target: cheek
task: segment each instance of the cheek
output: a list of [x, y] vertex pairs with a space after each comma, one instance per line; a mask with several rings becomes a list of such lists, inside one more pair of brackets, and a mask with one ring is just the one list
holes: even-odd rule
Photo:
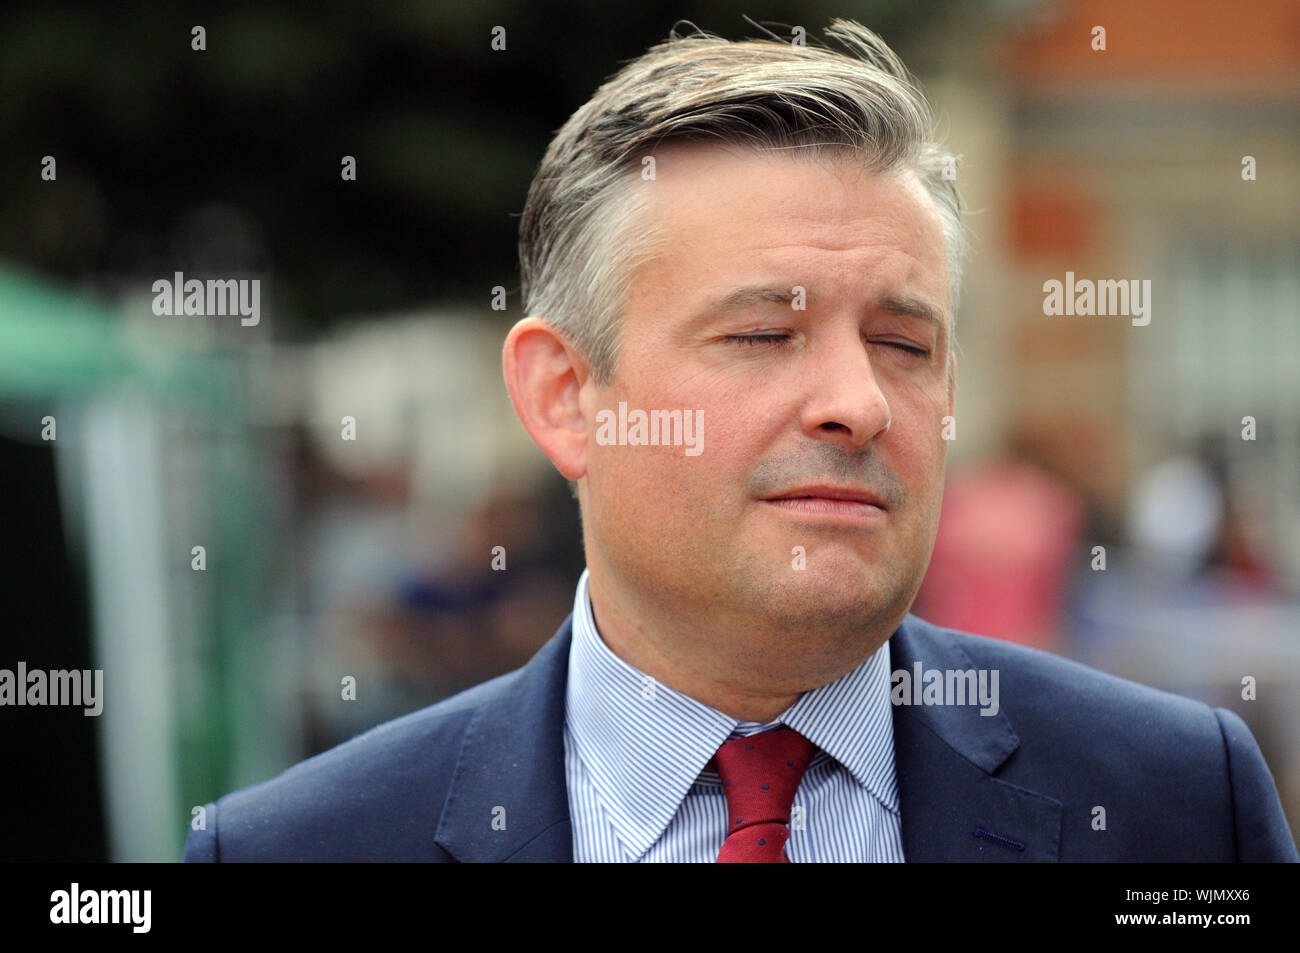
[[672, 392], [676, 405], [702, 411], [706, 434], [704, 457], [711, 456], [734, 461], [737, 455], [751, 454], [751, 465], [762, 445], [770, 440], [784, 423], [788, 426], [793, 413], [788, 400], [782, 403], [783, 387], [774, 385], [770, 375], [765, 379], [712, 369], [678, 381]]
[[946, 407], [939, 413], [928, 407], [913, 416], [909, 415], [901, 424], [895, 415], [893, 431], [898, 435], [892, 445], [894, 466], [897, 474], [904, 484], [913, 508], [919, 511], [935, 509], [942, 497], [948, 444], [943, 438], [943, 417], [946, 413]]
[[[638, 406], [690, 414], [700, 425], [695, 435], [699, 454], [687, 455], [683, 447], [647, 448], [659, 455], [652, 461], [647, 461], [647, 468], [664, 477], [692, 487], [695, 495], [743, 484], [745, 475], [761, 457], [762, 444], [771, 436], [767, 429], [778, 416], [767, 411], [751, 382], [742, 382], [714, 372], [703, 372], [658, 382]], [[674, 488], [670, 485], [663, 488], [669, 493]]]
[[[681, 512], [697, 507], [719, 480], [715, 468], [720, 458], [719, 449], [709, 426], [710, 420], [707, 411], [703, 418], [702, 435], [697, 428], [698, 418], [688, 433], [684, 426], [680, 433], [681, 443], [676, 445], [595, 445], [590, 448], [590, 486], [609, 502], [605, 504], [631, 518], [643, 511], [652, 519], [662, 522], [676, 522]], [[687, 451], [700, 447], [699, 454], [688, 455]]]

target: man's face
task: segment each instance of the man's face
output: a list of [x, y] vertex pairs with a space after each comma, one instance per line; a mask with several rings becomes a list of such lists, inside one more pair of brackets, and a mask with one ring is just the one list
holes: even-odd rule
[[[589, 381], [580, 398], [588, 422], [605, 409], [703, 411], [703, 452], [690, 457], [682, 446], [604, 446], [590, 433], [583, 499], [588, 549], [620, 589], [697, 625], [705, 642], [713, 625], [750, 631], [749, 644], [732, 647], [760, 666], [793, 650], [803, 651], [802, 671], [839, 671], [847, 655], [875, 649], [911, 606], [933, 550], [945, 472], [944, 416], [951, 413], [948, 270], [940, 218], [920, 181], [910, 173], [877, 176], [836, 160], [834, 165], [707, 146], [678, 145], [659, 152], [656, 180], [638, 184], [650, 193], [649, 223], [666, 238], [663, 254], [634, 274], [616, 372], [606, 388]], [[774, 502], [773, 497], [833, 493], [820, 486], [874, 494], [882, 506], [840, 501]], [[888, 626], [869, 647], [862, 640], [870, 626]], [[790, 301], [803, 288], [805, 309]]]

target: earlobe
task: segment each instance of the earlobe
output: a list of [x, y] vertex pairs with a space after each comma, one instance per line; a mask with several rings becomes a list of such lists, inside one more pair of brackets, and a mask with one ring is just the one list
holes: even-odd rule
[[503, 366], [506, 386], [513, 406], [524, 428], [565, 478], [576, 481], [585, 475], [587, 426], [580, 404], [580, 392], [587, 379], [587, 369], [581, 356], [550, 323], [534, 315], [520, 320], [508, 333], [503, 349]]

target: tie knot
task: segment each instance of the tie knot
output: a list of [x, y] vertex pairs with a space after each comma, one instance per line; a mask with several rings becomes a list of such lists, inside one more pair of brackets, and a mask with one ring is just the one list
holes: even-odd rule
[[[763, 835], [763, 847], [774, 848], [773, 859], [779, 859], [785, 838], [784, 825], [789, 824], [793, 800], [802, 778], [816, 751], [813, 743], [791, 728], [783, 727], [726, 742], [717, 751], [713, 760], [721, 778], [729, 813], [728, 839], [741, 832]], [[771, 835], [776, 833], [778, 842], [770, 845]], [[750, 832], [757, 824], [761, 828]]]

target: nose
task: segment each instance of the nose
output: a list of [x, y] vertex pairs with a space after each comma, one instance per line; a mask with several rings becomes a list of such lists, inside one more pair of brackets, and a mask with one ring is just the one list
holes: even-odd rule
[[846, 449], [856, 450], [866, 446], [874, 439], [888, 431], [891, 423], [891, 413], [887, 399], [873, 370], [868, 349], [858, 329], [839, 331], [830, 337], [823, 335], [809, 354], [806, 371], [809, 378], [809, 396], [801, 414], [804, 431], [811, 436], [839, 441]]

